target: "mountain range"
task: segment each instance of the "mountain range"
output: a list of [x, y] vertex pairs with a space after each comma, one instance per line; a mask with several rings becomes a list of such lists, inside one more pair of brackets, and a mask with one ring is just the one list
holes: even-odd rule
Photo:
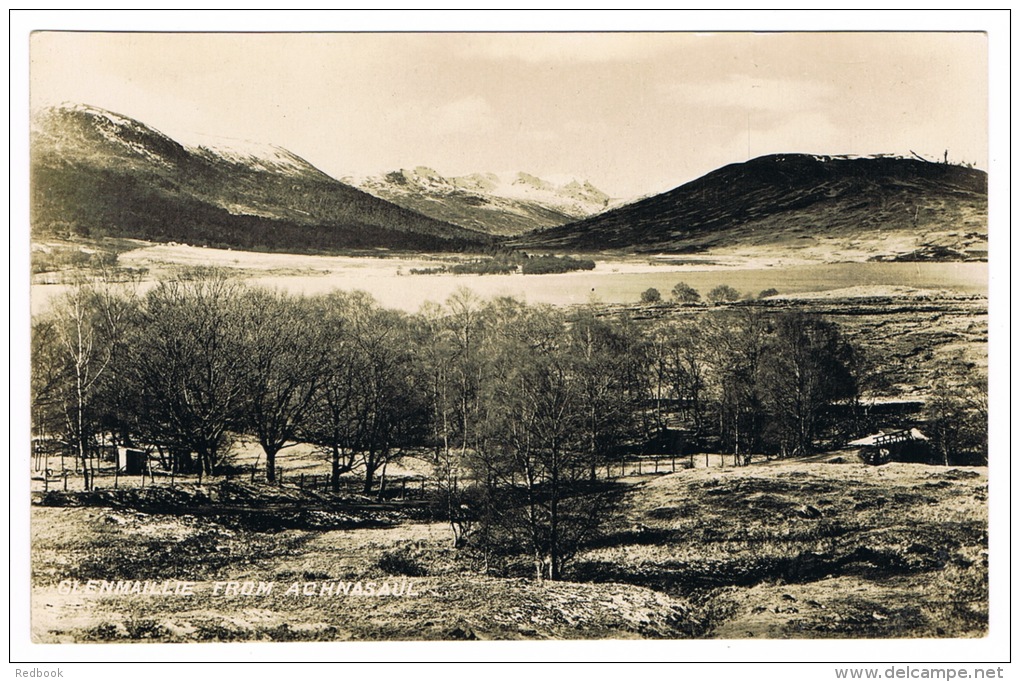
[[34, 117], [31, 135], [31, 200], [33, 236], [123, 237], [255, 250], [323, 252], [375, 249], [442, 252], [483, 251], [502, 246], [537, 251], [657, 253], [725, 252], [803, 254], [826, 259], [836, 254], [903, 260], [962, 260], [987, 258], [987, 175], [981, 170], [924, 160], [882, 156], [858, 158], [799, 154], [770, 155], [726, 166], [669, 191], [622, 205], [586, 181], [569, 178], [551, 180], [524, 173], [479, 173], [447, 178], [424, 166], [360, 178], [335, 179], [289, 151], [272, 145], [204, 138], [182, 143], [128, 117], [87, 105], [66, 105], [43, 110]]
[[207, 141], [187, 146], [138, 121], [99, 108], [81, 105], [67, 105], [46, 109], [34, 117], [31, 135], [31, 188], [33, 233], [95, 237], [112, 236], [260, 250], [317, 251], [385, 248], [438, 251], [478, 250], [493, 242], [489, 235], [430, 218], [377, 198], [334, 179], [294, 154], [279, 147], [234, 141]]
[[537, 229], [561, 225], [591, 216], [620, 203], [587, 181], [574, 178], [549, 179], [522, 172], [498, 173], [489, 172], [447, 177], [428, 167], [420, 166], [413, 169], [402, 169], [373, 176], [354, 178], [346, 177], [342, 180], [378, 197], [419, 213], [463, 227], [498, 235], [517, 235]]

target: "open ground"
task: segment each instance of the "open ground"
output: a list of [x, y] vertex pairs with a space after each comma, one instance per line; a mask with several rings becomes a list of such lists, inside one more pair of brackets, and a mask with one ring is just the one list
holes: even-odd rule
[[[417, 508], [365, 504], [360, 510], [319, 511], [319, 522], [264, 529], [228, 516], [186, 511], [200, 490], [189, 484], [178, 489], [185, 506], [166, 513], [143, 512], [123, 488], [92, 504], [76, 495], [49, 499], [51, 504], [86, 505], [32, 507], [33, 637], [38, 641], [216, 641], [248, 640], [776, 637], [974, 637], [987, 632], [987, 469], [898, 464], [872, 468], [836, 454], [829, 461], [762, 463], [740, 468], [714, 467], [620, 479], [621, 511], [610, 533], [580, 553], [564, 582], [544, 582], [487, 572], [476, 555], [454, 549], [449, 526], [415, 517]], [[256, 512], [270, 501], [298, 506], [311, 501], [292, 481], [276, 488], [236, 481], [205, 486]], [[195, 581], [194, 595], [87, 593], [89, 581]], [[273, 584], [269, 594], [225, 594], [224, 582]], [[384, 583], [403, 594], [365, 595], [371, 582], [378, 591]], [[61, 580], [80, 580], [80, 590], [71, 594]]]

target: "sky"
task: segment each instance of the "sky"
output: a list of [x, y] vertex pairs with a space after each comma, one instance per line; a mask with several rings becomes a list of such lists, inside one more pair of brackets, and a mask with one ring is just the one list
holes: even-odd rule
[[690, 33], [116, 33], [39, 31], [30, 40], [30, 99], [32, 108], [70, 102], [95, 105], [137, 119], [183, 142], [199, 134], [281, 145], [337, 178], [426, 165], [448, 176], [484, 171], [524, 171], [543, 177], [586, 179], [614, 197], [628, 198], [665, 191], [722, 166], [771, 153], [911, 155], [988, 167], [988, 36], [978, 32], [849, 33]]

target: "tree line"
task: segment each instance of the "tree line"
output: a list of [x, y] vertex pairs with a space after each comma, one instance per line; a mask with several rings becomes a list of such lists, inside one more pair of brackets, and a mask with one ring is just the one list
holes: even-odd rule
[[274, 482], [279, 452], [296, 443], [312, 444], [329, 463], [335, 492], [344, 474], [359, 473], [368, 493], [388, 464], [408, 454], [430, 461], [438, 508], [454, 530], [456, 542], [533, 558], [536, 574], [557, 579], [573, 553], [595, 529], [607, 503], [602, 469], [632, 452], [686, 452], [697, 448], [732, 453], [739, 464], [755, 452], [790, 457], [848, 439], [859, 427], [855, 417], [866, 369], [850, 339], [836, 325], [816, 315], [739, 306], [657, 321], [639, 321], [594, 307], [564, 309], [505, 298], [483, 301], [465, 289], [412, 315], [384, 308], [361, 291], [302, 297], [248, 286], [214, 272], [201, 277], [161, 281], [143, 295], [92, 282], [76, 286], [33, 322], [33, 426], [36, 437], [57, 442], [79, 463], [88, 489], [101, 441], [152, 449], [165, 469], [202, 478], [227, 470], [232, 440], [243, 434], [260, 443], [266, 481]]

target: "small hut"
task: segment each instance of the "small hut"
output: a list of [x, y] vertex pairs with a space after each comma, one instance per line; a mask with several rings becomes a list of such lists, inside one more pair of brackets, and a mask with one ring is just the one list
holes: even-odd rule
[[117, 448], [117, 465], [119, 473], [127, 475], [141, 475], [145, 472], [147, 461], [147, 455], [145, 451], [121, 446]]
[[859, 448], [858, 454], [862, 461], [868, 464], [879, 465], [895, 460], [900, 461], [911, 461], [917, 459], [919, 454], [926, 454], [928, 449], [928, 438], [916, 428], [876, 433], [851, 442], [847, 445]]

